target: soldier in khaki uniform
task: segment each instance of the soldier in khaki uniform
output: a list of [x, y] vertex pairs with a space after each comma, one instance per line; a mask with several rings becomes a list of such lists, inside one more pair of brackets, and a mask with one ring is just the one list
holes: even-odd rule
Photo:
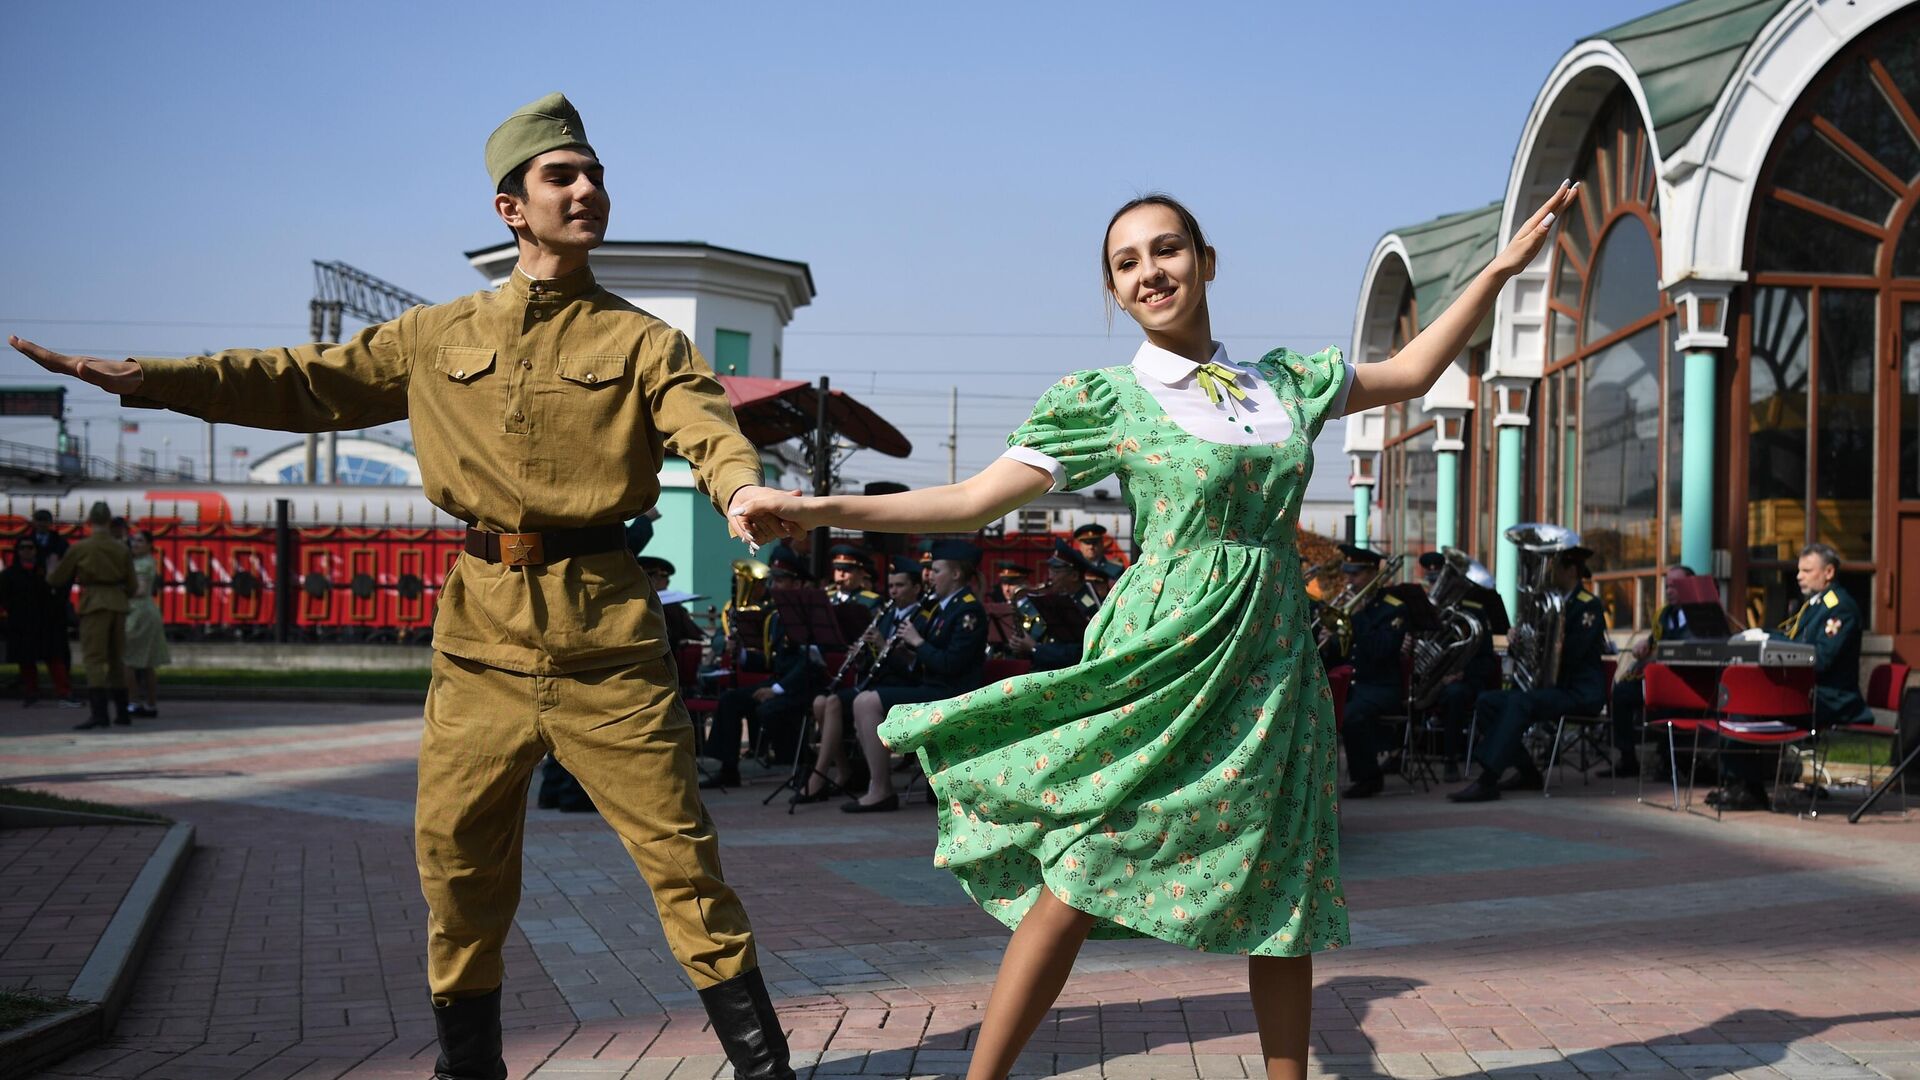
[[113, 702], [112, 723], [130, 724], [124, 666], [126, 617], [132, 595], [138, 590], [131, 555], [125, 543], [111, 536], [112, 513], [104, 502], [94, 502], [88, 515], [89, 536], [69, 549], [49, 575], [48, 581], [61, 596], [76, 583], [83, 589], [79, 611], [79, 631], [83, 662], [87, 673], [90, 719], [76, 727], [81, 730], [105, 728], [110, 724], [108, 703]]
[[646, 576], [624, 544], [623, 523], [655, 506], [664, 453], [682, 455], [718, 510], [760, 489], [762, 468], [709, 367], [680, 332], [596, 285], [587, 253], [604, 241], [609, 205], [601, 169], [574, 108], [557, 93], [517, 110], [486, 142], [497, 213], [519, 239], [519, 264], [504, 286], [436, 306], [414, 308], [345, 342], [167, 360], [66, 357], [14, 338], [14, 345], [46, 367], [121, 393], [129, 405], [164, 407], [212, 421], [302, 431], [357, 429], [410, 418], [427, 497], [469, 525], [465, 554], [448, 576], [435, 619], [433, 673], [420, 756], [416, 835], [418, 865], [429, 908], [429, 980], [442, 1050], [436, 1077], [504, 1078], [500, 1029], [501, 948], [519, 898], [526, 792], [531, 772], [549, 749], [583, 784], [648, 881], [670, 946], [699, 992], [738, 1078], [792, 1077], [785, 1039], [758, 969], [747, 913], [722, 878], [714, 827], [695, 793], [694, 731], [678, 696], [663, 616]]

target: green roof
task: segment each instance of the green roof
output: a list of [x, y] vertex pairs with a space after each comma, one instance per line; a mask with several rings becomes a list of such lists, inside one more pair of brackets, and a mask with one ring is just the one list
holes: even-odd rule
[[1406, 248], [1420, 328], [1424, 329], [1489, 264], [1496, 250], [1502, 203], [1497, 201], [1477, 209], [1446, 215], [1425, 223], [1392, 231]]
[[1670, 156], [1691, 137], [1709, 113], [1755, 36], [1785, 5], [1788, 0], [1687, 0], [1596, 34], [1584, 40], [1605, 40], [1619, 50], [1632, 66], [1646, 95], [1655, 149], [1662, 158]]

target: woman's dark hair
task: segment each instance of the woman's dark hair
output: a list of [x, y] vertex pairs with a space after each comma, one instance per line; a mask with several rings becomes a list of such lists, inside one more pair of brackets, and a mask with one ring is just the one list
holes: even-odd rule
[[1107, 245], [1113, 225], [1123, 216], [1136, 208], [1147, 205], [1163, 206], [1173, 211], [1191, 240], [1196, 253], [1203, 256], [1207, 246], [1202, 229], [1191, 211], [1171, 196], [1161, 192], [1149, 192], [1126, 202], [1113, 213], [1103, 234], [1100, 261], [1104, 283], [1110, 296], [1114, 285], [1112, 268], [1108, 259]]

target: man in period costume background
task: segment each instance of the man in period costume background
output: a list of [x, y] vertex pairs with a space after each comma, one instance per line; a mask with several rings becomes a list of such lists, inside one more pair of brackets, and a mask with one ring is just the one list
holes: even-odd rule
[[739, 430], [720, 384], [683, 334], [597, 285], [587, 255], [604, 241], [610, 200], [578, 112], [558, 93], [517, 110], [488, 137], [485, 154], [497, 213], [517, 238], [520, 261], [504, 285], [438, 306], [416, 307], [343, 343], [226, 352], [183, 360], [71, 358], [13, 338], [14, 345], [48, 369], [100, 385], [132, 405], [167, 408], [211, 421], [302, 431], [357, 429], [410, 419], [426, 496], [469, 526], [464, 554], [448, 574], [436, 615], [432, 682], [420, 755], [415, 847], [428, 909], [428, 974], [441, 1050], [436, 1076], [461, 1080], [504, 1077], [500, 1022], [503, 946], [518, 900], [528, 778], [547, 749], [581, 782], [648, 880], [669, 946], [697, 989], [738, 1078], [791, 1077], [785, 1040], [759, 971], [747, 914], [721, 875], [715, 831], [695, 792], [694, 730], [678, 696], [666, 625], [644, 574], [626, 545], [624, 525], [656, 504], [663, 458], [669, 451], [688, 460], [697, 483], [721, 512], [763, 483], [759, 457]]
[[79, 637], [88, 683], [89, 719], [76, 727], [83, 730], [131, 724], [124, 667], [126, 615], [137, 587], [131, 555], [125, 544], [111, 535], [112, 514], [104, 502], [94, 502], [87, 517], [89, 536], [71, 547], [47, 577], [57, 596], [63, 598], [75, 584], [82, 589], [79, 607]]

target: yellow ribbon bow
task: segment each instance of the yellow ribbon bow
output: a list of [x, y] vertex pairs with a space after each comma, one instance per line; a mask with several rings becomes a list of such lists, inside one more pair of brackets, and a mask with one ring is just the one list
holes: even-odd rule
[[1236, 400], [1244, 401], [1248, 394], [1237, 385], [1237, 373], [1215, 362], [1208, 362], [1197, 367], [1195, 373], [1197, 382], [1206, 393], [1211, 403], [1218, 405], [1222, 400], [1221, 392], [1222, 388]]

